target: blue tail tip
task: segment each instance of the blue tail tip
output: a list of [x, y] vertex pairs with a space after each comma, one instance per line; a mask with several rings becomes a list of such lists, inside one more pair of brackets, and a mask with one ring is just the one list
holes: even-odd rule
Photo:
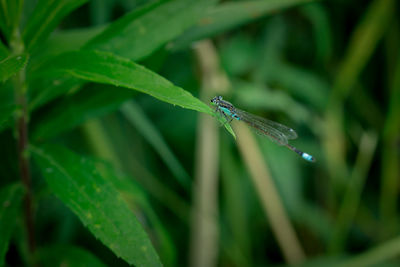
[[310, 162], [314, 162], [316, 161], [314, 157], [313, 156], [306, 153], [303, 153], [302, 156], [302, 158]]

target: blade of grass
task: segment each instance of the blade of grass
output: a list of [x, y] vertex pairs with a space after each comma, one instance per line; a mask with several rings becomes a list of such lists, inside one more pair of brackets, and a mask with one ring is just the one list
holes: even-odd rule
[[389, 260], [394, 259], [400, 255], [400, 237], [396, 237], [386, 242], [371, 249], [366, 252], [347, 260], [340, 264], [334, 265], [337, 267], [352, 267], [375, 266], [379, 266]]
[[244, 125], [239, 123], [233, 126], [238, 136], [237, 142], [240, 152], [251, 175], [252, 181], [260, 199], [262, 207], [269, 220], [273, 232], [285, 259], [290, 264], [298, 264], [305, 260], [305, 254], [296, 235], [295, 231], [284, 209], [283, 204], [273, 182], [266, 164], [256, 142], [249, 129]]
[[189, 190], [191, 182], [189, 176], [179, 161], [175, 156], [159, 132], [136, 103], [131, 101], [122, 105], [121, 111], [130, 123], [132, 123], [136, 128], [155, 150], [161, 157], [182, 186], [187, 190]]
[[[391, 91], [389, 97], [390, 100], [386, 119], [384, 123], [383, 134], [382, 171], [381, 191], [380, 198], [380, 205], [381, 219], [387, 226], [383, 231], [383, 236], [391, 234], [393, 230], [396, 231], [398, 219], [397, 212], [397, 208], [398, 206], [397, 201], [399, 193], [398, 185], [399, 185], [400, 170], [399, 166], [400, 158], [398, 152], [395, 148], [398, 142], [398, 138], [400, 134], [400, 116], [399, 118], [400, 110], [400, 52], [397, 57], [398, 58], [397, 65], [394, 72], [393, 80], [390, 87]], [[394, 222], [388, 225], [386, 223], [391, 221]]]
[[361, 137], [359, 145], [359, 149], [355, 164], [349, 181], [348, 186], [341, 205], [336, 222], [335, 230], [333, 231], [329, 246], [330, 253], [339, 253], [344, 251], [345, 247], [346, 239], [350, 230], [351, 223], [353, 222], [355, 215], [360, 204], [361, 196], [371, 163], [377, 144], [377, 136], [373, 133], [364, 133]]

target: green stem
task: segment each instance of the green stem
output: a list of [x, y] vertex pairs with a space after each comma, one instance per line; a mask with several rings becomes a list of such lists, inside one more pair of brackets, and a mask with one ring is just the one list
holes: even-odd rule
[[[13, 80], [15, 95], [15, 101], [18, 109], [15, 117], [16, 129], [17, 149], [20, 175], [22, 182], [26, 189], [26, 193], [24, 202], [25, 224], [28, 241], [28, 249], [31, 255], [33, 255], [35, 248], [35, 242], [34, 229], [32, 191], [30, 165], [28, 151], [29, 142], [28, 135], [28, 124], [29, 118], [26, 94], [27, 90], [26, 77], [26, 71], [23, 67], [16, 75]], [[10, 44], [13, 54], [22, 54], [24, 51], [24, 45], [18, 29], [15, 29]]]

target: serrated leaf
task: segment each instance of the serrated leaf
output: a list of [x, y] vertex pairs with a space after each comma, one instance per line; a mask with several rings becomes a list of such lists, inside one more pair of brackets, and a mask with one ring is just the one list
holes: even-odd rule
[[132, 96], [133, 94], [132, 90], [121, 88], [121, 89], [109, 86], [96, 85], [98, 86], [88, 87], [73, 95], [67, 96], [56, 104], [56, 106], [47, 113], [42, 115], [33, 130], [32, 136], [34, 140], [43, 140], [54, 136], [58, 134], [71, 129], [91, 118], [103, 115], [107, 113], [118, 109], [121, 104]]
[[0, 266], [4, 266], [5, 257], [7, 250], [10, 238], [11, 237], [20, 206], [23, 198], [24, 192], [24, 187], [20, 184], [14, 184], [4, 187], [0, 192]]
[[146, 233], [138, 221], [112, 183], [97, 172], [94, 162], [84, 157], [77, 155], [63, 147], [46, 145], [41, 148], [31, 147], [31, 152], [41, 171], [51, 191], [73, 211], [90, 231], [117, 255], [129, 263], [138, 266], [161, 266], [161, 263]]
[[55, 246], [40, 248], [40, 250], [35, 254], [42, 267], [65, 266], [84, 267], [88, 266], [95, 267], [103, 267], [107, 266], [98, 259], [88, 251], [78, 247], [58, 245]]
[[10, 56], [0, 62], [0, 82], [4, 82], [21, 69], [26, 65], [28, 57], [24, 54], [20, 55], [18, 55]]
[[200, 1], [196, 0], [179, 0], [175, 1], [161, 1], [153, 3], [130, 13], [113, 23], [103, 32], [88, 43], [86, 48], [112, 52], [118, 55], [137, 60], [141, 59], [149, 55], [169, 41], [175, 38], [192, 25], [203, 15], [205, 11], [216, 2], [213, 0]]
[[87, 2], [89, 0], [39, 0], [34, 11], [32, 15], [29, 19], [24, 31], [23, 36], [24, 41], [26, 46], [28, 50], [32, 50], [36, 46], [40, 44], [40, 42], [47, 38], [48, 36], [54, 29], [63, 18], [75, 9]]
[[208, 13], [197, 22], [196, 26], [189, 30], [177, 40], [173, 44], [172, 49], [178, 49], [188, 45], [194, 41], [214, 36], [218, 34], [250, 22], [256, 19], [269, 14], [278, 12], [284, 9], [312, 1], [313, 0], [254, 0], [252, 1], [245, 1], [229, 2], [219, 5], [214, 8], [210, 9]]

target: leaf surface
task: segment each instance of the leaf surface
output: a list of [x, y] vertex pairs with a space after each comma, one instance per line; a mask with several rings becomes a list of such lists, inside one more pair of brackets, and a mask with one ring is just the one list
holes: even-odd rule
[[0, 82], [4, 82], [10, 78], [10, 77], [16, 73], [26, 65], [28, 59], [26, 55], [22, 54], [23, 55], [18, 55], [10, 56], [1, 61], [0, 62]]
[[41, 148], [31, 147], [31, 152], [50, 188], [52, 192], [72, 210], [89, 230], [119, 257], [131, 264], [138, 266], [161, 266], [160, 260], [143, 228], [119, 193], [111, 182], [98, 173], [93, 161], [81, 156], [75, 154], [65, 148], [57, 146], [46, 145]]

